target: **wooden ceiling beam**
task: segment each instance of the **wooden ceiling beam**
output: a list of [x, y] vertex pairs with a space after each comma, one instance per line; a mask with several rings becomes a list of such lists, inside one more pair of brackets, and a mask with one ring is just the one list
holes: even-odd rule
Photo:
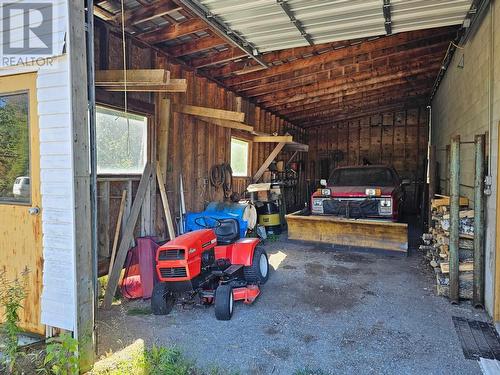
[[[412, 95], [391, 95], [379, 97], [373, 97], [368, 100], [365, 100], [361, 102], [355, 100], [350, 102], [342, 103], [342, 105], [338, 106], [319, 108], [315, 111], [310, 111], [302, 113], [298, 116], [292, 117], [295, 122], [313, 121], [338, 113], [349, 111], [354, 112], [364, 110], [373, 106], [383, 106], [388, 105], [402, 101], [416, 101], [424, 103], [428, 100], [428, 96], [419, 93]], [[427, 94], [431, 91], [427, 90]]]
[[[389, 78], [385, 77], [384, 80], [377, 79], [375, 80], [370, 80], [360, 83], [354, 87], [336, 87], [305, 94], [295, 95], [287, 99], [283, 99], [274, 104], [279, 104], [296, 102], [303, 99], [318, 96], [330, 94], [335, 94], [339, 97], [365, 91], [385, 88], [389, 88], [395, 85], [402, 84], [409, 84], [413, 80], [430, 80], [435, 79], [435, 73], [425, 73], [418, 77], [400, 76], [396, 78]], [[269, 108], [269, 105], [262, 105], [266, 108]]]
[[214, 53], [209, 56], [203, 58], [193, 59], [190, 65], [194, 68], [198, 69], [201, 68], [217, 64], [226, 62], [245, 57], [247, 54], [240, 49], [236, 47], [232, 47], [225, 51], [217, 53]]
[[361, 55], [383, 49], [402, 46], [409, 43], [415, 43], [423, 39], [427, 39], [437, 35], [450, 34], [457, 28], [453, 27], [447, 27], [438, 29], [413, 31], [386, 36], [359, 44], [341, 49], [328, 52], [315, 56], [272, 67], [264, 71], [251, 73], [234, 77], [228, 78], [223, 81], [226, 86], [231, 87], [249, 81], [254, 81], [299, 69], [303, 69], [312, 66]]
[[437, 54], [443, 59], [449, 42], [448, 37], [438, 37], [423, 41], [416, 46], [409, 44], [407, 46], [412, 48], [403, 48], [391, 53], [386, 54], [382, 57], [372, 57], [372, 52], [359, 56], [354, 56], [339, 61], [337, 60], [303, 69], [301, 69], [255, 81], [246, 82], [232, 87], [234, 90], [250, 95], [256, 89], [265, 87], [267, 89], [278, 86], [293, 79], [321, 74], [328, 70], [339, 69], [348, 74], [353, 72], [371, 69], [383, 65], [399, 63], [423, 56]]
[[399, 102], [395, 102], [385, 106], [376, 106], [369, 108], [367, 108], [361, 111], [356, 111], [354, 114], [351, 110], [344, 113], [340, 113], [333, 115], [328, 118], [315, 122], [304, 122], [299, 125], [305, 128], [309, 128], [319, 126], [324, 126], [331, 125], [337, 122], [344, 121], [353, 120], [359, 118], [377, 114], [384, 112], [399, 110], [402, 110], [410, 108], [416, 108], [420, 106], [425, 104], [425, 102], [419, 103], [421, 102], [409, 101], [403, 101]]
[[[298, 47], [280, 50], [279, 51], [267, 52], [262, 55], [262, 60], [267, 63], [270, 64], [291, 60], [295, 60], [299, 59], [308, 58], [314, 55], [318, 55], [334, 49], [345, 48], [352, 45], [358, 44], [368, 39], [367, 37], [363, 39], [347, 40], [320, 44], [313, 46]], [[256, 67], [258, 64], [252, 60], [247, 59], [238, 62], [234, 62], [218, 68], [213, 68], [205, 72], [214, 77], [225, 77], [247, 68], [247, 70], [251, 71], [252, 67]]]
[[407, 89], [398, 85], [388, 88], [381, 89], [359, 93], [352, 95], [343, 96], [335, 99], [298, 107], [296, 111], [287, 113], [282, 111], [281, 113], [292, 121], [308, 116], [314, 116], [314, 113], [323, 111], [329, 109], [337, 109], [345, 106], [349, 106], [357, 103], [361, 106], [366, 102], [378, 99], [381, 101], [387, 101], [401, 97], [420, 96], [428, 96], [432, 88], [430, 84], [431, 81], [425, 81], [416, 88]]
[[200, 19], [191, 19], [180, 23], [167, 26], [158, 30], [154, 30], [138, 35], [138, 38], [149, 44], [155, 44], [178, 38], [187, 35], [191, 34], [208, 29], [209, 27], [205, 22]]
[[183, 43], [177, 46], [172, 47], [168, 49], [169, 54], [175, 57], [184, 56], [216, 47], [217, 46], [226, 44], [226, 42], [220, 38], [216, 36], [209, 36], [197, 39], [190, 42]]
[[[346, 92], [330, 93], [309, 98], [298, 101], [276, 105], [269, 105], [267, 108], [279, 113], [283, 113], [285, 116], [289, 113], [293, 112], [302, 107], [307, 106], [310, 108], [314, 108], [314, 106], [338, 100], [344, 97], [353, 97], [355, 96], [361, 99], [366, 95], [377, 94], [382, 95], [387, 91], [387, 87], [380, 88], [376, 87], [374, 88], [366, 88], [363, 90], [357, 90], [353, 92]], [[434, 81], [435, 77], [428, 79], [413, 81], [410, 86], [406, 80], [400, 83], [391, 86], [391, 90], [401, 90], [403, 91], [409, 87], [414, 87], [417, 89], [423, 86], [431, 86]]]
[[356, 71], [355, 67], [351, 66], [350, 68], [340, 67], [325, 71], [301, 78], [291, 79], [287, 82], [281, 82], [277, 84], [272, 84], [241, 93], [245, 96], [252, 98], [290, 90], [299, 87], [307, 85], [313, 85], [317, 83], [324, 83], [324, 87], [333, 85], [338, 83], [342, 83], [347, 80], [351, 81], [355, 81], [388, 74], [393, 74], [399, 71], [406, 71], [427, 66], [431, 66], [442, 61], [444, 54], [444, 50], [440, 50], [439, 54], [434, 53], [429, 55], [425, 54], [418, 58], [405, 60], [404, 62], [397, 64], [392, 63], [389, 59], [382, 61], [378, 67], [369, 66], [361, 71]]
[[[169, 0], [161, 0], [163, 1], [158, 1], [149, 5], [143, 6], [136, 9], [126, 10], [124, 17], [126, 27], [128, 27], [144, 22], [148, 21], [155, 18], [161, 17], [182, 9], [183, 8]], [[114, 18], [114, 22], [121, 25], [121, 13], [118, 13]]]
[[342, 77], [339, 79], [329, 80], [287, 90], [262, 96], [256, 98], [256, 102], [265, 106], [297, 101], [304, 99], [326, 94], [344, 91], [362, 91], [368, 86], [375, 85], [387, 82], [402, 80], [407, 81], [413, 76], [415, 80], [419, 75], [435, 77], [441, 65], [437, 64], [415, 67], [402, 71], [398, 69], [390, 69], [376, 76], [363, 74], [359, 74], [359, 81], [352, 77]]

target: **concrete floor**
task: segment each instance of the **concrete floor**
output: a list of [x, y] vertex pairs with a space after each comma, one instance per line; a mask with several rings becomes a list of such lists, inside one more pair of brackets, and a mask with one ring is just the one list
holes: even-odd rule
[[338, 374], [480, 374], [478, 362], [464, 359], [451, 317], [455, 315], [475, 319], [486, 320], [485, 314], [472, 309], [467, 302], [454, 307], [444, 298], [436, 296], [434, 290], [435, 277], [420, 255], [414, 250], [409, 257], [366, 252], [346, 251], [325, 246], [292, 242], [284, 240], [265, 244], [274, 268], [267, 284], [263, 286], [261, 295], [254, 305], [236, 304], [232, 320], [227, 322], [216, 321], [212, 308], [181, 309], [178, 305], [169, 316], [131, 316], [126, 313], [131, 307], [148, 307], [148, 302], [139, 301], [127, 302], [108, 311], [101, 311], [99, 318], [100, 352], [117, 351], [140, 337], [149, 345], [175, 345], [202, 368], [220, 367], [243, 374], [291, 374], [306, 369]]

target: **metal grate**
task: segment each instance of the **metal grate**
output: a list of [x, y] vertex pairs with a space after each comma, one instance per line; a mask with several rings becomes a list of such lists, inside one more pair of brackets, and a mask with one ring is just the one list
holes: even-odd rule
[[160, 261], [167, 260], [183, 260], [185, 257], [185, 250], [183, 249], [175, 249], [171, 250], [166, 250], [160, 251], [158, 258]]
[[187, 277], [186, 267], [173, 267], [171, 268], [162, 268], [160, 269], [160, 273], [163, 278], [180, 278]]
[[500, 338], [495, 328], [492, 324], [486, 322], [471, 320], [460, 317], [453, 317], [453, 321], [458, 336], [460, 340], [465, 358], [468, 359], [479, 360], [479, 358], [483, 358], [500, 360]]

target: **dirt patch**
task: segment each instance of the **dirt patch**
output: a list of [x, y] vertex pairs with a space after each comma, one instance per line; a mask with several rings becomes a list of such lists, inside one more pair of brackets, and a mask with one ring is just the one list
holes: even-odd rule
[[333, 265], [326, 267], [326, 272], [331, 275], [342, 275], [340, 276], [358, 274], [361, 270], [358, 268], [351, 268], [339, 265]]
[[360, 289], [356, 287], [348, 285], [345, 285], [341, 287], [336, 287], [329, 285], [319, 285], [311, 283], [301, 291], [302, 297], [302, 301], [312, 309], [322, 313], [333, 313], [342, 310], [352, 309], [361, 298], [362, 293]]
[[279, 359], [286, 360], [290, 357], [290, 350], [287, 348], [274, 348], [269, 351], [273, 354], [273, 355], [279, 358]]
[[301, 339], [304, 343], [308, 344], [312, 342], [317, 341], [317, 337], [313, 335], [307, 334], [306, 334], [302, 336]]
[[[409, 358], [416, 347], [411, 342], [411, 335], [406, 332], [389, 328], [385, 326], [384, 322], [379, 321], [369, 327], [359, 327], [345, 333], [340, 340], [340, 345], [343, 347], [353, 347], [361, 345], [365, 347], [374, 348], [380, 348], [387, 345], [391, 345], [398, 348], [396, 355], [399, 359]], [[417, 341], [421, 344], [420, 340]]]
[[276, 335], [280, 333], [280, 331], [277, 327], [273, 326], [270, 326], [266, 328], [265, 327], [264, 331], [266, 334], [272, 336], [272, 335]]
[[351, 263], [366, 263], [364, 264], [374, 263], [375, 261], [374, 259], [365, 255], [356, 253], [350, 253], [347, 252], [343, 253], [335, 253], [333, 256], [334, 260], [342, 262]]
[[285, 269], [289, 270], [293, 270], [297, 269], [297, 267], [292, 265], [283, 265], [282, 268]]
[[309, 276], [323, 276], [325, 267], [323, 264], [317, 263], [306, 263], [305, 266], [306, 274]]

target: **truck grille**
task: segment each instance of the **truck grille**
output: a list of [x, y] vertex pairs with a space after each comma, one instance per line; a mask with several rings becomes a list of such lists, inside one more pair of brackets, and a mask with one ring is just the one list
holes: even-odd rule
[[348, 199], [344, 200], [340, 199], [333, 199], [323, 200], [323, 213], [343, 217], [354, 218], [362, 218], [370, 216], [379, 216], [379, 199], [362, 199]]
[[160, 268], [160, 273], [163, 279], [164, 278], [180, 278], [187, 277], [186, 267], [173, 267], [171, 268]]
[[181, 260], [185, 258], [185, 250], [183, 249], [176, 249], [172, 250], [166, 250], [160, 251], [158, 258], [160, 261], [169, 260]]

